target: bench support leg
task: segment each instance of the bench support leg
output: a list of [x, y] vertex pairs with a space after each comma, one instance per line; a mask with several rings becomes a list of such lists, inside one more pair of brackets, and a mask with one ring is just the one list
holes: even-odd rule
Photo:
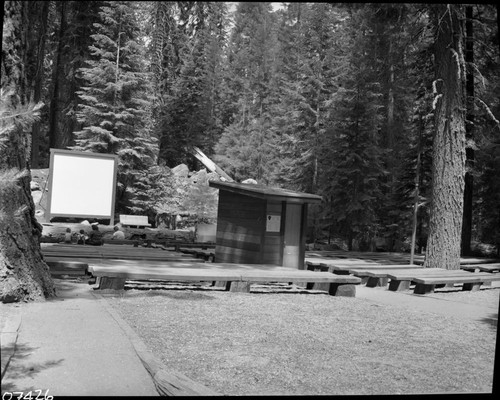
[[355, 285], [348, 284], [330, 283], [329, 292], [330, 295], [334, 296], [355, 297], [356, 289]]
[[230, 291], [233, 292], [244, 292], [249, 293], [250, 291], [251, 282], [245, 281], [232, 281], [230, 285]]
[[434, 291], [435, 285], [431, 285], [421, 284], [417, 283], [414, 290], [414, 294], [424, 294], [433, 293]]
[[368, 287], [378, 287], [376, 286], [384, 287], [386, 286], [388, 282], [388, 278], [386, 277], [368, 277], [368, 279], [366, 285]]
[[313, 283], [312, 289], [314, 290], [318, 290], [325, 291], [329, 292], [329, 287], [330, 285], [327, 281], [326, 283], [322, 282], [315, 282], [317, 283]]
[[99, 286], [95, 289], [98, 290], [112, 289], [115, 290], [124, 290], [125, 281], [126, 279], [125, 278], [105, 277], [101, 277], [99, 281]]
[[436, 283], [435, 288], [454, 288], [454, 283], [450, 283], [446, 284], [437, 284]]
[[479, 291], [481, 286], [481, 282], [478, 282], [474, 283], [464, 283], [463, 286], [462, 290], [465, 291]]
[[389, 283], [389, 290], [392, 291], [404, 291], [409, 290], [411, 281], [409, 280], [396, 280], [392, 279]]

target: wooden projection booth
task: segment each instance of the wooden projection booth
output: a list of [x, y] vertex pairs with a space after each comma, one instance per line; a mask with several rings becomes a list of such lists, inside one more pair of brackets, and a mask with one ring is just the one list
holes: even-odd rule
[[305, 246], [307, 222], [307, 203], [321, 203], [321, 197], [316, 195], [257, 185], [231, 182], [220, 182], [210, 181], [209, 186], [219, 189], [219, 195], [215, 254], [217, 262], [257, 264], [268, 264], [300, 269], [304, 269]]

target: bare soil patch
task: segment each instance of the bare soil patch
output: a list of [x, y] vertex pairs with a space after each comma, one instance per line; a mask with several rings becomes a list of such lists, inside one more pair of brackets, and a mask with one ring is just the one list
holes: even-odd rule
[[[190, 290], [135, 290], [127, 290], [122, 297], [106, 297], [108, 301], [139, 335], [151, 351], [170, 369], [176, 370], [224, 395], [343, 395], [453, 393], [491, 393], [497, 328], [491, 324], [415, 311], [388, 305], [377, 305], [360, 298], [333, 297], [325, 294], [273, 293], [242, 293]], [[461, 296], [470, 302], [474, 296], [487, 297], [489, 302], [498, 301], [498, 289], [475, 293], [443, 293], [436, 296]]]

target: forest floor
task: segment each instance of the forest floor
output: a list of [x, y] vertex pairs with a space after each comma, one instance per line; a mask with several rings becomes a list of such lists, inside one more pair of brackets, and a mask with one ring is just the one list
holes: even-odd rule
[[[432, 308], [410, 307], [425, 297], [409, 294], [385, 293], [385, 299], [395, 295], [393, 304], [371, 302], [375, 288], [360, 287], [356, 298], [329, 296], [325, 294], [275, 293], [270, 294], [221, 292], [213, 290], [127, 290], [122, 297], [107, 297], [108, 302], [141, 338], [148, 347], [165, 365], [224, 395], [346, 395], [456, 393], [474, 393], [491, 392], [492, 385], [500, 288], [494, 287], [475, 292], [448, 291], [436, 292], [432, 296], [435, 300], [465, 308], [472, 304], [483, 307], [492, 318], [475, 319], [468, 315], [436, 313]], [[397, 302], [398, 296], [405, 296], [406, 308]], [[370, 296], [364, 298], [362, 292], [369, 289]]]

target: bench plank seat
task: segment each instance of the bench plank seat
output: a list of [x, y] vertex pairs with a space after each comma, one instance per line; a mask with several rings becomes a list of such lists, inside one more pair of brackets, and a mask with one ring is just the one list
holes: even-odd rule
[[65, 260], [61, 261], [58, 259], [45, 259], [44, 260], [49, 267], [50, 274], [54, 276], [65, 275], [80, 276], [84, 276], [88, 274], [88, 264], [85, 262], [74, 260]]
[[494, 281], [500, 280], [500, 275], [495, 275], [487, 273], [469, 273], [469, 276], [451, 276], [419, 277], [413, 279], [416, 284], [414, 291], [415, 294], [425, 294], [434, 292], [435, 286], [439, 284], [463, 284], [462, 291], [473, 291], [478, 290], [482, 284]]
[[394, 265], [393, 266], [389, 265], [390, 266], [382, 266], [382, 268], [370, 268], [350, 269], [349, 272], [355, 276], [359, 276], [362, 280], [362, 284], [366, 283], [367, 288], [368, 287], [386, 286], [388, 282], [388, 274], [400, 270], [406, 273], [418, 274], [424, 268], [420, 265], [402, 265], [398, 266]]
[[182, 247], [178, 249], [180, 252], [193, 255], [198, 258], [205, 259], [203, 260], [208, 261], [212, 262], [215, 261], [215, 251], [213, 250], [198, 248], [184, 248]]
[[103, 241], [104, 244], [125, 245], [131, 245], [136, 246], [139, 244], [139, 240], [125, 239], [118, 239], [104, 238]]
[[45, 257], [69, 258], [74, 259], [80, 258], [97, 259], [124, 259], [147, 260], [163, 260], [186, 259], [194, 259], [190, 255], [172, 251], [167, 251], [160, 249], [106, 244], [102, 246], [66, 245], [53, 244], [42, 247], [42, 252]]
[[[329, 294], [336, 295], [355, 296], [355, 290], [351, 287], [347, 289], [340, 286], [347, 285], [355, 285], [361, 282], [360, 278], [352, 276], [339, 276], [326, 272], [314, 272], [270, 265], [215, 263], [179, 263], [173, 262], [160, 268], [144, 263], [133, 268], [129, 265], [121, 266], [100, 265], [97, 263], [89, 265], [89, 270], [93, 276], [98, 277], [119, 280], [119, 285], [127, 279], [134, 280], [149, 280], [153, 279], [171, 281], [217, 281], [234, 282], [225, 287], [232, 291], [231, 285], [243, 287], [245, 291], [249, 291], [249, 285], [241, 285], [241, 282], [306, 282], [330, 283]], [[112, 287], [117, 290], [117, 284]]]
[[486, 272], [495, 273], [500, 272], [500, 263], [493, 263], [491, 264], [477, 264], [463, 265], [462, 264], [461, 269], [469, 271]]
[[357, 270], [374, 270], [389, 269], [400, 270], [412, 268], [417, 268], [420, 266], [413, 264], [379, 264], [367, 265], [359, 264], [355, 265], [355, 264], [350, 265], [336, 264], [324, 264], [329, 266], [331, 271], [336, 274], [350, 274], [352, 270], [356, 269]]
[[[416, 284], [414, 291], [417, 294], [423, 294], [433, 292], [436, 285], [449, 285], [457, 283], [490, 282], [495, 279], [496, 275], [487, 273], [473, 273], [461, 270], [449, 270], [438, 268], [426, 268], [419, 271], [395, 271], [388, 273], [387, 277], [390, 279], [389, 290], [394, 291], [408, 290], [412, 281]], [[466, 285], [463, 290], [470, 290], [470, 286]], [[422, 279], [428, 280], [423, 283]], [[500, 274], [498, 278], [500, 281]]]

